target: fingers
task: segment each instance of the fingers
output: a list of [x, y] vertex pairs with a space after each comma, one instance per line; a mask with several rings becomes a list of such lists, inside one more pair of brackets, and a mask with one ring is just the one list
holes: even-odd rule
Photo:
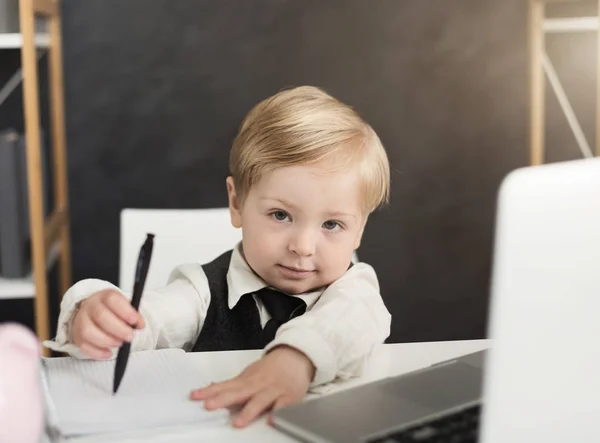
[[104, 293], [103, 304], [107, 307], [124, 322], [128, 325], [140, 327], [138, 326], [144, 323], [142, 318], [138, 311], [131, 305], [130, 301], [119, 293], [111, 290]]
[[303, 362], [296, 353], [291, 353], [284, 349], [279, 352], [275, 351], [249, 366], [238, 376], [222, 383], [212, 384], [204, 388], [196, 390], [190, 393], [190, 398], [194, 400], [204, 400], [205, 407], [210, 410], [239, 405], [244, 405], [232, 424], [236, 427], [245, 427], [265, 411], [274, 408], [281, 408], [300, 401], [307, 391], [310, 381], [303, 366], [298, 364]]
[[80, 349], [82, 353], [94, 359], [106, 359], [110, 358], [112, 354], [111, 355], [110, 349], [106, 348], [98, 347], [86, 342], [81, 345]]
[[72, 333], [73, 343], [79, 346], [83, 353], [93, 358], [110, 358], [110, 348], [120, 346], [125, 342], [132, 342], [134, 335], [134, 328], [143, 328], [145, 324], [144, 319], [131, 305], [128, 299], [118, 292], [111, 290], [105, 290], [92, 295], [82, 302], [80, 309], [73, 320]]
[[82, 330], [81, 335], [82, 343], [87, 343], [95, 347], [102, 348], [107, 348], [119, 346], [122, 344], [122, 340], [110, 333], [104, 328], [98, 325], [91, 319]]
[[265, 411], [269, 409], [275, 404], [284, 405], [288, 403], [285, 399], [278, 399], [279, 394], [279, 390], [272, 388], [260, 389], [256, 386], [248, 386], [243, 383], [237, 378], [221, 383], [212, 384], [205, 388], [192, 391], [190, 398], [194, 400], [205, 400], [205, 408], [209, 410], [215, 410], [245, 403], [244, 407], [235, 419], [233, 423], [234, 427], [244, 427], [249, 424]]
[[213, 410], [229, 407], [242, 404], [248, 401], [252, 396], [256, 394], [258, 390], [256, 386], [244, 386], [240, 384], [233, 385], [227, 389], [220, 392], [206, 399], [204, 404], [206, 409]]
[[246, 404], [242, 410], [234, 420], [232, 424], [236, 427], [245, 427], [253, 421], [264, 412], [271, 408], [272, 405], [276, 402], [279, 392], [274, 389], [268, 389], [258, 393], [251, 398]]
[[214, 396], [223, 391], [230, 388], [233, 385], [235, 385], [237, 377], [235, 378], [224, 382], [216, 383], [212, 383], [208, 386], [201, 388], [195, 390], [191, 392], [190, 397], [193, 400], [204, 400], [213, 396]]
[[207, 410], [214, 410], [242, 404], [246, 402], [253, 396], [264, 389], [263, 385], [255, 383], [242, 375], [224, 382], [212, 384], [204, 388], [198, 389], [191, 392], [190, 397], [193, 400], [204, 400], [204, 405]]
[[205, 407], [208, 409], [217, 409], [220, 407], [226, 407], [230, 405], [230, 403], [225, 404], [220, 400], [224, 394], [226, 399], [231, 398], [231, 393], [241, 391], [243, 386], [246, 385], [246, 388], [250, 393], [252, 385], [248, 383], [244, 383], [240, 378], [242, 376], [239, 376], [224, 382], [216, 383], [211, 383], [209, 386], [192, 391], [190, 397], [194, 400], [205, 400]]
[[133, 329], [129, 324], [125, 322], [111, 310], [100, 303], [98, 306], [89, 313], [93, 323], [101, 330], [117, 338], [120, 341], [112, 346], [121, 345], [123, 341], [131, 342], [133, 338]]

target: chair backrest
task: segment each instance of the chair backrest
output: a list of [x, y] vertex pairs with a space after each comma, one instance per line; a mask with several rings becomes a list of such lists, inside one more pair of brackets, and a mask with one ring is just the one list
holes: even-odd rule
[[172, 270], [178, 265], [190, 262], [207, 263], [225, 251], [234, 247], [241, 239], [241, 230], [235, 228], [231, 225], [228, 207], [214, 209], [125, 209], [121, 211], [120, 230], [120, 250], [119, 287], [130, 292], [133, 286], [135, 267], [139, 250], [145, 239], [147, 233], [156, 234], [153, 253], [145, 287], [151, 289], [165, 285]]
[[[165, 285], [172, 270], [179, 265], [192, 262], [207, 263], [222, 253], [234, 247], [242, 239], [241, 229], [234, 228], [231, 224], [228, 208], [202, 209], [128, 209], [121, 210], [120, 233], [119, 287], [126, 291], [132, 291], [133, 287], [135, 268], [140, 248], [144, 241], [147, 233], [155, 234], [153, 253], [145, 287], [151, 289]], [[355, 264], [359, 260], [355, 252], [352, 260]]]

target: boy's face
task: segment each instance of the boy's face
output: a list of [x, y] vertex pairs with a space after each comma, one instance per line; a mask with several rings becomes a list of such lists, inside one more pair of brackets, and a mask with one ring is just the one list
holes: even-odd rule
[[244, 256], [251, 268], [271, 286], [290, 294], [298, 294], [330, 284], [343, 275], [350, 264], [353, 252], [359, 246], [366, 221], [362, 208], [358, 173], [355, 169], [332, 173], [321, 165], [283, 167], [264, 174], [259, 182], [250, 189], [241, 207], [237, 203], [234, 183], [230, 176], [227, 180], [232, 225], [242, 228]]

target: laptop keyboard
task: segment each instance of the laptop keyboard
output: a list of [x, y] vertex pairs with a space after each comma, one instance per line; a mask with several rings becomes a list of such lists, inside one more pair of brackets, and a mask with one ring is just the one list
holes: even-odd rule
[[391, 432], [383, 436], [368, 440], [368, 443], [476, 443], [478, 434], [480, 411], [480, 405], [476, 405], [462, 410], [403, 430], [398, 432]]

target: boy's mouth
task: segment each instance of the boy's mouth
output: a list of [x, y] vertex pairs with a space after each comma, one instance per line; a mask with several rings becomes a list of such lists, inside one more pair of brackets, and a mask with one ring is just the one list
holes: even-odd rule
[[292, 278], [302, 279], [307, 277], [313, 274], [315, 270], [299, 268], [294, 267], [290, 267], [282, 265], [278, 265], [279, 268], [285, 276]]

